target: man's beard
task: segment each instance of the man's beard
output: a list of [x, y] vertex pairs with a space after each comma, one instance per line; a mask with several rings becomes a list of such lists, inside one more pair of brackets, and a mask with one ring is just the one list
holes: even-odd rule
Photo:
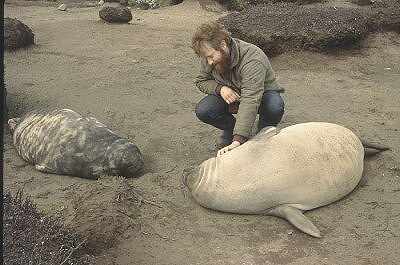
[[215, 65], [215, 69], [218, 73], [223, 74], [227, 73], [229, 69], [230, 63], [230, 59], [229, 55], [226, 51], [221, 49], [220, 51], [222, 55], [221, 60], [218, 64]]

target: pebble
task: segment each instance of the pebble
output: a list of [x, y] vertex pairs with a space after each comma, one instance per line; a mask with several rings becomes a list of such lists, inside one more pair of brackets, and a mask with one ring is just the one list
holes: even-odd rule
[[67, 10], [67, 6], [65, 4], [61, 4], [57, 9], [61, 11], [66, 11]]

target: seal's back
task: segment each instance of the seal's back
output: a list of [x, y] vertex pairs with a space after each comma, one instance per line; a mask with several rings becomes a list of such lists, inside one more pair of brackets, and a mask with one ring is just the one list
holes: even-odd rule
[[343, 127], [335, 124], [315, 122], [294, 125], [283, 129], [276, 134], [261, 132], [245, 144], [219, 157], [209, 159], [200, 166], [200, 178], [199, 183], [192, 193], [195, 199], [205, 207], [228, 212], [241, 213], [262, 213], [281, 204], [291, 205], [302, 210], [308, 210], [328, 204], [341, 198], [352, 191], [358, 183], [362, 176], [364, 152], [362, 144], [355, 134]]

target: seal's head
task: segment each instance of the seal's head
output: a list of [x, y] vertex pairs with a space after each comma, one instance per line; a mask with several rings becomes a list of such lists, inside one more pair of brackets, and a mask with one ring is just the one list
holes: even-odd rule
[[8, 120], [8, 125], [10, 129], [11, 132], [14, 132], [19, 123], [20, 123], [21, 119], [19, 118], [13, 118]]
[[111, 145], [107, 150], [105, 155], [106, 157], [105, 164], [106, 162], [106, 167], [111, 175], [117, 175], [127, 177], [133, 177], [138, 175], [142, 171], [144, 164], [142, 155], [140, 151], [137, 146], [125, 139], [119, 139], [114, 141]]

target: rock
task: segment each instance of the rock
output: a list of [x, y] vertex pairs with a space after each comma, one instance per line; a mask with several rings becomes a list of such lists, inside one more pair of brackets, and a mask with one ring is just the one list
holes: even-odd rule
[[229, 10], [243, 10], [247, 8], [249, 8], [253, 6], [260, 5], [271, 4], [280, 2], [287, 3], [296, 3], [301, 5], [305, 4], [309, 4], [323, 2], [327, 0], [199, 0], [200, 4], [203, 2], [216, 2], [218, 3]]
[[183, 2], [183, 0], [171, 0], [171, 4], [170, 2], [171, 5], [175, 5], [179, 4]]
[[57, 9], [61, 11], [66, 11], [67, 9], [67, 8], [66, 4], [61, 4]]
[[10, 18], [4, 18], [4, 45], [6, 50], [14, 50], [22, 47], [26, 47], [34, 44], [34, 35], [31, 29], [26, 25], [20, 21], [16, 19]]
[[375, 0], [371, 5], [372, 16], [369, 24], [372, 30], [376, 30], [378, 31], [383, 30], [400, 32], [400, 1], [396, 0]]
[[127, 23], [132, 20], [132, 14], [130, 10], [128, 8], [120, 6], [118, 7], [104, 6], [99, 12], [99, 14], [100, 18], [108, 22], [113, 23]]
[[318, 4], [312, 6], [284, 3], [270, 5], [258, 6], [247, 9], [241, 12], [235, 12], [224, 17], [220, 20], [233, 35], [243, 40], [258, 45], [269, 56], [274, 56], [287, 51], [306, 50], [315, 50], [326, 51], [342, 47], [354, 46], [362, 40], [369, 32], [368, 21], [371, 15], [360, 8], [338, 7], [326, 6]]

